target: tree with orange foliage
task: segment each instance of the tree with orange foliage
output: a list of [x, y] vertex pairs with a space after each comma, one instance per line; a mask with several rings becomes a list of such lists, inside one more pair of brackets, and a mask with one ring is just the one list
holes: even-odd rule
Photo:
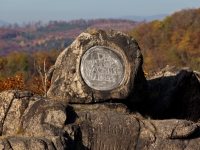
[[14, 77], [9, 77], [4, 80], [5, 81], [0, 80], [0, 93], [1, 91], [10, 90], [27, 90], [27, 89], [24, 83], [23, 74], [19, 74], [21, 75], [17, 75]]
[[42, 80], [37, 77], [35, 77], [36, 85], [33, 86], [37, 89], [32, 93], [35, 94], [44, 95], [44, 97], [47, 97], [47, 91], [49, 90], [51, 83], [50, 81], [46, 79], [46, 84], [44, 85], [43, 83], [45, 79], [43, 76], [43, 80]]
[[180, 67], [190, 67], [191, 69], [200, 71], [200, 30], [200, 8], [196, 9], [185, 9], [175, 13], [167, 17], [161, 21], [156, 20], [148, 23], [145, 23], [129, 32], [130, 35], [137, 41], [140, 46], [143, 56], [144, 62], [143, 68], [147, 71], [153, 70], [168, 65], [172, 65]]
[[[23, 74], [19, 74], [21, 75], [17, 75], [14, 77], [9, 77], [4, 80], [0, 80], [0, 92], [7, 90], [18, 90], [25, 91], [30, 90], [27, 87], [24, 82]], [[37, 94], [46, 96], [46, 94], [45, 92], [44, 94], [44, 89], [46, 89], [46, 92], [47, 92], [50, 87], [51, 83], [49, 80], [46, 80], [46, 88], [44, 88], [44, 84], [43, 83], [44, 77], [43, 79], [43, 80], [42, 80], [37, 77], [35, 77], [35, 82], [36, 84], [33, 83], [35, 88], [33, 91], [33, 88], [30, 92], [33, 94]]]

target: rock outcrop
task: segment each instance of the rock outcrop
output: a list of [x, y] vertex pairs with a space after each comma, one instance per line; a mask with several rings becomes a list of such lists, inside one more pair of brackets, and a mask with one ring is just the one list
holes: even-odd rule
[[50, 70], [47, 76], [52, 82], [47, 98], [32, 94], [27, 91], [5, 91], [0, 93], [0, 149], [5, 150], [79, 150], [140, 150], [144, 149], [149, 150], [200, 150], [200, 125], [198, 121], [200, 117], [200, 94], [199, 73], [188, 69], [183, 69], [168, 66], [150, 73], [146, 80], [142, 68], [142, 57], [139, 46], [135, 40], [127, 35], [117, 31], [106, 31], [89, 29], [80, 35], [73, 43], [60, 54], [55, 64]]
[[121, 32], [112, 30], [108, 31], [99, 30], [93, 29], [88, 29], [83, 33], [79, 35], [73, 43], [60, 54], [56, 61], [51, 82], [52, 84], [48, 92], [48, 96], [53, 99], [70, 103], [95, 103], [102, 102], [110, 100], [119, 100], [139, 102], [146, 100], [147, 90], [147, 83], [142, 70], [142, 64], [143, 58], [139, 47], [136, 41], [131, 37]]
[[190, 121], [173, 119], [167, 120], [155, 120], [147, 119], [136, 113], [131, 113], [127, 108], [127, 106], [121, 103], [80, 104], [75, 104], [71, 105], [60, 102], [53, 101], [50, 99], [38, 96], [32, 96], [29, 92], [15, 91], [6, 91], [1, 93], [0, 92], [1, 122], [2, 132], [0, 140], [0, 148], [5, 150], [9, 149], [18, 150], [26, 149], [59, 150], [65, 149], [70, 150], [88, 150], [90, 149], [95, 150], [99, 149], [104, 150], [108, 149], [131, 150], [137, 150], [146, 149], [150, 150], [161, 149], [165, 150], [172, 149], [194, 149], [198, 150], [200, 146], [200, 132], [198, 124]]
[[172, 66], [167, 66], [164, 68], [162, 68], [155, 71], [152, 71], [147, 78], [148, 82], [149, 98], [148, 103], [148, 107], [146, 112], [147, 114], [155, 119], [171, 119], [169, 118], [185, 119], [195, 121], [195, 122], [199, 120], [200, 116], [200, 85], [195, 72], [188, 68], [183, 68], [183, 69]]
[[7, 91], [0, 93], [0, 100], [1, 102], [0, 106], [1, 110], [0, 114], [1, 128], [1, 145], [2, 149], [35, 149], [65, 149], [65, 140], [64, 136], [65, 132], [61, 129], [65, 126], [66, 117], [67, 113], [67, 106], [57, 102], [46, 99], [40, 96], [33, 96], [30, 92], [14, 91]]

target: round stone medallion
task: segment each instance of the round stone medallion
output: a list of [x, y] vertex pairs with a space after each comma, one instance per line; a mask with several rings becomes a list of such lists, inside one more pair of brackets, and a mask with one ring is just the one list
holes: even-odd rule
[[85, 53], [82, 57], [81, 62], [80, 69], [82, 77], [86, 84], [90, 87], [97, 90], [111, 90], [116, 88], [120, 86], [124, 78], [125, 72], [125, 68], [124, 61], [120, 53], [116, 50], [112, 48], [104, 46], [94, 46], [85, 52]]

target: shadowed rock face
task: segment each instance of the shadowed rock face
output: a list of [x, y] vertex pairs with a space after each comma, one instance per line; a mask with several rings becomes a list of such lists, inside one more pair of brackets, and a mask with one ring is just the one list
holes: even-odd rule
[[146, 112], [148, 115], [156, 119], [167, 119], [172, 118], [185, 119], [194, 121], [198, 121], [200, 117], [200, 86], [196, 73], [189, 69], [183, 69], [172, 66], [166, 66], [165, 68], [159, 69], [155, 71], [151, 72], [147, 78], [148, 82], [149, 95], [149, 101], [148, 108]]
[[60, 54], [56, 61], [51, 81], [52, 84], [48, 92], [48, 96], [59, 101], [62, 101], [70, 103], [95, 103], [102, 102], [114, 99], [115, 100], [119, 100], [139, 102], [146, 100], [147, 92], [147, 83], [142, 70], [142, 61], [143, 61], [140, 49], [136, 41], [131, 37], [121, 32], [112, 30], [108, 31], [99, 30], [93, 29], [88, 29], [77, 37], [77, 39], [67, 48]]
[[124, 104], [118, 103], [84, 104], [78, 104], [68, 105], [61, 102], [57, 102], [47, 98], [36, 96], [32, 96], [29, 92], [13, 91], [7, 91], [0, 93], [1, 121], [1, 129], [0, 148], [5, 150], [10, 149], [18, 149], [23, 150], [29, 149], [60, 150], [64, 149], [75, 150], [88, 150], [90, 149], [95, 150], [102, 149], [100, 150], [114, 149], [135, 150], [148, 149], [153, 150], [158, 149], [162, 149], [166, 150], [171, 149], [194, 149], [198, 150], [200, 146], [200, 132], [198, 124], [190, 121], [173, 119], [167, 120], [156, 120], [146, 119], [137, 113], [131, 113]]

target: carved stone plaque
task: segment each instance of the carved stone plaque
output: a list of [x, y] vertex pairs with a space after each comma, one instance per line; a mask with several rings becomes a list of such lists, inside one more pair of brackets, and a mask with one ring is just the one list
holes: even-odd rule
[[82, 77], [86, 84], [92, 88], [98, 90], [111, 90], [116, 88], [119, 87], [122, 82], [124, 78], [125, 72], [125, 68], [124, 61], [120, 53], [116, 50], [109, 47], [103, 46], [95, 46], [84, 52], [86, 53], [82, 56], [80, 69]]

